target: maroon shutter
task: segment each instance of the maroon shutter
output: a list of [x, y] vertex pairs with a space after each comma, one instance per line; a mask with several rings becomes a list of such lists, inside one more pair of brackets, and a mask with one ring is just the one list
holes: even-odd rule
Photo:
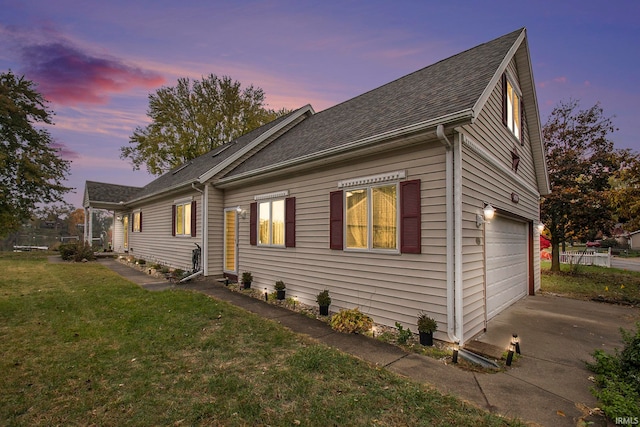
[[250, 245], [257, 245], [257, 202], [250, 203]]
[[131, 227], [131, 232], [135, 231], [134, 230], [134, 213], [131, 213], [130, 217]]
[[142, 212], [139, 212], [139, 232], [142, 232]]
[[295, 247], [296, 242], [295, 229], [295, 197], [285, 198], [285, 247]]
[[191, 202], [191, 235], [192, 237], [196, 237], [197, 220], [197, 216], [196, 212], [197, 204], [195, 200]]
[[507, 119], [508, 121], [508, 109], [507, 96], [508, 98], [507, 91], [507, 79], [506, 74], [502, 74], [502, 120], [504, 125], [508, 127]]
[[402, 253], [413, 253], [417, 254], [421, 253], [421, 215], [420, 180], [413, 180], [409, 181], [404, 181], [400, 183], [401, 221], [401, 237], [400, 248]]
[[175, 236], [176, 234], [176, 205], [172, 205], [172, 236]]
[[343, 249], [343, 192], [341, 191], [330, 192], [330, 249], [341, 250]]

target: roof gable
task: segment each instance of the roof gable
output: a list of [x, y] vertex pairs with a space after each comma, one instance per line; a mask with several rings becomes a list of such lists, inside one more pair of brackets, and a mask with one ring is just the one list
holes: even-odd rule
[[86, 207], [102, 208], [107, 209], [115, 207], [128, 200], [143, 189], [140, 187], [129, 186], [90, 181], [86, 181], [85, 186], [85, 193], [83, 202], [83, 206]]
[[412, 129], [419, 125], [434, 127], [438, 124], [454, 123], [461, 120], [472, 121], [475, 117], [478, 102], [492, 84], [497, 72], [503, 65], [517, 40], [522, 37], [525, 30], [521, 29], [443, 60], [316, 114], [298, 125], [232, 171], [226, 176], [233, 177], [282, 165], [295, 159], [306, 158], [341, 147], [404, 129]]

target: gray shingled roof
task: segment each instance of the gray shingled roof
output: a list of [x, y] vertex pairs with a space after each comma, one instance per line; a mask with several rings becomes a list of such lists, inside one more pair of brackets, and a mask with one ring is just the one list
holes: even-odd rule
[[232, 176], [310, 155], [400, 128], [473, 108], [495, 74], [510, 49], [523, 31], [521, 29], [446, 59], [311, 116], [245, 161], [226, 176]]
[[85, 190], [85, 204], [87, 196], [90, 203], [94, 206], [101, 203], [106, 204], [117, 204], [122, 201], [126, 201], [143, 189], [140, 187], [137, 187], [113, 184], [91, 181], [86, 181]]
[[290, 116], [296, 111], [278, 118], [260, 127], [255, 129], [232, 141], [216, 148], [213, 150], [181, 165], [162, 175], [134, 193], [125, 201], [137, 199], [160, 193], [164, 190], [178, 187], [189, 184], [196, 181], [200, 176], [210, 170], [215, 166], [232, 156], [249, 143]]

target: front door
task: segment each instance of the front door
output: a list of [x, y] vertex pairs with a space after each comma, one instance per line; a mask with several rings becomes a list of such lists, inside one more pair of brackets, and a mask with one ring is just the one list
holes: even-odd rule
[[238, 238], [238, 225], [236, 208], [230, 208], [224, 210], [224, 258], [223, 262], [224, 264], [223, 269], [225, 273], [237, 275], [238, 263], [238, 258], [237, 254], [238, 250], [238, 246], [237, 242]]

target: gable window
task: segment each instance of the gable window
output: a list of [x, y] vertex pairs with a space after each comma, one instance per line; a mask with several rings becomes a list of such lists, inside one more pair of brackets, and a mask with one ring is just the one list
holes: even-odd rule
[[187, 236], [196, 237], [196, 202], [189, 199], [180, 200], [175, 202], [172, 207], [172, 236]]
[[416, 180], [387, 183], [380, 182], [405, 177], [403, 172], [340, 182], [339, 187], [350, 187], [346, 189], [330, 193], [330, 249], [362, 250], [409, 253], [421, 253], [420, 181]]
[[250, 204], [250, 245], [278, 247], [295, 247], [295, 197], [287, 197], [288, 191], [278, 192], [255, 196], [256, 202]]
[[507, 75], [503, 73], [503, 80], [502, 84], [503, 88], [503, 122], [518, 140], [521, 140], [522, 118], [522, 108], [521, 97], [515, 86]]
[[142, 215], [141, 211], [134, 211], [132, 215], [132, 231], [135, 232], [141, 232], [142, 230]]

